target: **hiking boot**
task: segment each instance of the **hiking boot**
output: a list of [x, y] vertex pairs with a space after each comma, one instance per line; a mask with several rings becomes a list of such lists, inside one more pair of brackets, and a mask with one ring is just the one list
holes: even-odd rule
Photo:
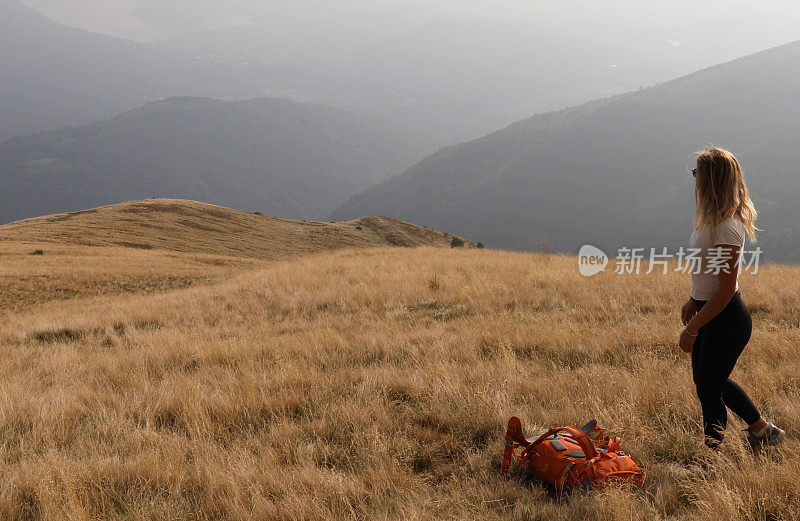
[[762, 434], [758, 435], [754, 434], [749, 428], [745, 429], [748, 433], [748, 440], [751, 446], [768, 445], [779, 445], [784, 439], [785, 435], [785, 431], [781, 429], [772, 423], [768, 423]]

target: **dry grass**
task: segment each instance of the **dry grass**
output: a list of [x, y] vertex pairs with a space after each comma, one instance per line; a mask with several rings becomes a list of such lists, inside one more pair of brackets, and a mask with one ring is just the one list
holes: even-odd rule
[[[674, 347], [687, 280], [677, 275], [579, 277], [574, 258], [477, 250], [391, 248], [330, 253], [274, 263], [218, 283], [152, 295], [105, 295], [45, 303], [37, 309], [8, 314], [0, 324], [0, 519], [422, 519], [609, 520], [658, 519], [798, 519], [800, 497], [797, 431], [800, 397], [798, 269], [772, 266], [743, 281], [743, 293], [754, 312], [755, 334], [735, 374], [772, 419], [786, 427], [790, 439], [782, 448], [755, 456], [743, 447], [739, 420], [732, 419], [723, 455], [709, 458], [700, 441], [699, 410], [690, 380], [688, 359]], [[577, 424], [595, 415], [636, 457], [648, 474], [642, 489], [558, 496], [517, 474], [507, 481], [498, 476], [504, 424], [512, 414], [520, 415], [531, 434], [557, 422]]]
[[0, 321], [6, 313], [34, 308], [52, 300], [71, 300], [91, 296], [130, 293], [160, 293], [201, 284], [211, 284], [238, 274], [244, 270], [267, 266], [267, 262], [254, 259], [202, 254], [182, 254], [165, 251], [148, 251], [118, 247], [86, 247], [48, 243], [22, 243], [0, 242]]

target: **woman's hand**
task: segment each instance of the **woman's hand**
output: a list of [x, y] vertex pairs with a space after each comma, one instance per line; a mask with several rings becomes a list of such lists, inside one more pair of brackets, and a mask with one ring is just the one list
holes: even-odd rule
[[682, 323], [685, 327], [694, 316], [697, 312], [697, 307], [693, 300], [689, 299], [683, 306], [681, 310], [681, 315]]
[[694, 336], [690, 335], [686, 327], [682, 332], [679, 339], [679, 347], [685, 352], [690, 354], [693, 350], [693, 346], [696, 339], [696, 335]]

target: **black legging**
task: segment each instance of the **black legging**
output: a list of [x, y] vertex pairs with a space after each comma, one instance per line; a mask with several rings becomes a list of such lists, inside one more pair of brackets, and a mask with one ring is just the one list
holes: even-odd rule
[[[692, 352], [692, 362], [693, 378], [701, 404], [706, 444], [713, 447], [719, 444], [723, 438], [723, 432], [727, 425], [727, 416], [726, 405], [749, 425], [758, 421], [761, 416], [758, 410], [742, 388], [729, 378], [739, 357], [750, 338], [752, 327], [751, 315], [749, 310], [737, 292], [726, 307], [715, 317], [699, 330]], [[707, 301], [701, 301], [693, 299], [699, 311]]]

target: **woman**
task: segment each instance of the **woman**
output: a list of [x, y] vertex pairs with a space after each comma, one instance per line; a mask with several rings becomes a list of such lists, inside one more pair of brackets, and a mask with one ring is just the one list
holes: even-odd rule
[[743, 389], [729, 377], [751, 334], [751, 316], [738, 291], [738, 278], [741, 267], [740, 258], [747, 234], [755, 242], [755, 222], [757, 214], [748, 192], [739, 163], [732, 153], [716, 147], [698, 152], [696, 166], [692, 173], [696, 181], [695, 194], [696, 198], [695, 229], [690, 240], [690, 248], [699, 249], [699, 269], [693, 269], [691, 297], [682, 308], [682, 321], [685, 327], [680, 336], [679, 345], [682, 350], [691, 354], [693, 377], [702, 410], [706, 446], [716, 449], [722, 440], [727, 423], [726, 405], [748, 424], [748, 439], [753, 444], [777, 444], [783, 440], [785, 432], [771, 423], [767, 423]]

